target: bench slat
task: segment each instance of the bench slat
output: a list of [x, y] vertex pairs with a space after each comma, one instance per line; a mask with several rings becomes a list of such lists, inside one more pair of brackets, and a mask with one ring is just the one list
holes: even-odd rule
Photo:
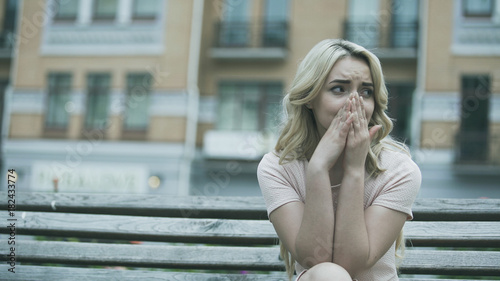
[[[220, 246], [216, 247], [198, 246], [141, 245], [93, 243], [87, 243], [36, 241], [19, 241], [15, 242], [18, 244], [16, 255], [19, 262], [72, 264], [79, 265], [102, 265], [187, 269], [213, 269], [236, 270], [283, 270], [283, 263], [279, 259], [279, 247], [236, 247]], [[1, 245], [1, 259], [5, 260], [7, 256], [6, 246]]]
[[467, 275], [490, 276], [500, 276], [500, 252], [496, 251], [456, 251], [434, 250], [412, 250], [407, 252], [402, 265], [399, 271], [404, 274], [425, 274], [448, 275]]
[[410, 221], [405, 223], [404, 232], [408, 245], [413, 246], [440, 247], [500, 247], [500, 222], [452, 222], [448, 221], [444, 222], [420, 221]]
[[[272, 225], [269, 221], [259, 220], [202, 219], [170, 218], [141, 217], [131, 216], [99, 215], [35, 212], [18, 212], [24, 219], [19, 218], [17, 224], [17, 234], [26, 235], [41, 235], [67, 237], [110, 239], [114, 240], [175, 242], [221, 244], [240, 244], [274, 245], [278, 243], [277, 236]], [[7, 212], [0, 212], [0, 220], [6, 221], [9, 217]], [[0, 228], [0, 233], [8, 234], [9, 228]]]
[[417, 198], [413, 206], [414, 220], [423, 221], [500, 221], [500, 199], [451, 199], [429, 198]]
[[[63, 212], [124, 215], [199, 218], [259, 219], [266, 220], [267, 216], [263, 199], [259, 197], [223, 197], [201, 196], [168, 196], [146, 195], [102, 194], [34, 193], [16, 193], [16, 205], [19, 210], [52, 212], [55, 206], [57, 212]], [[451, 220], [500, 221], [500, 199], [441, 199], [417, 198], [413, 208], [415, 220]], [[0, 206], [5, 209], [7, 195], [5, 191], [0, 194]]]
[[[288, 281], [284, 272], [269, 274], [236, 274], [177, 272], [134, 270], [101, 269], [89, 268], [57, 267], [30, 266], [22, 265], [16, 268], [16, 274], [9, 274], [9, 280], [15, 281], [20, 280], [47, 280], [70, 281], [83, 281], [136, 280], [157, 280], [180, 281], [202, 281], [211, 280], [234, 281]], [[456, 279], [440, 279], [418, 278], [400, 278], [400, 281], [456, 281]], [[0, 272], [7, 272], [8, 267], [4, 265], [0, 265]], [[461, 280], [464, 281], [475, 281], [473, 280]]]
[[[260, 270], [271, 271], [284, 269], [283, 263], [279, 259], [279, 247], [257, 247], [185, 246], [141, 245], [108, 244], [98, 243], [44, 242], [18, 240], [16, 256], [18, 262], [49, 263], [56, 263], [86, 265], [107, 265], [141, 267], [208, 269], [248, 270]], [[400, 271], [404, 274], [435, 274], [496, 276], [500, 275], [500, 252], [492, 251], [456, 251], [434, 250], [408, 250]], [[7, 245], [0, 245], [0, 260], [7, 260]]]
[[[82, 268], [60, 267], [26, 266], [22, 265], [16, 268], [16, 273], [9, 276], [9, 280], [47, 280], [70, 281], [104, 281], [115, 280], [119, 281], [126, 280], [155, 280], [178, 281], [204, 281], [211, 280], [234, 281], [289, 281], [285, 273], [263, 274], [231, 274], [209, 273], [196, 273], [155, 271], [135, 270], [99, 269]], [[1, 272], [7, 272], [8, 267], [0, 265]]]
[[[107, 214], [164, 217], [177, 217], [194, 218], [198, 217], [215, 218], [256, 219], [267, 219], [263, 198], [257, 197], [236, 197], [172, 196], [116, 194], [88, 194], [66, 193], [16, 193], [16, 206], [17, 210], [33, 211], [81, 213], [94, 214]], [[1, 206], [6, 208], [7, 200], [7, 193], [2, 191], [0, 201]]]
[[[106, 239], [123, 240], [199, 243], [238, 245], [276, 245], [278, 241], [274, 228], [269, 221], [259, 220], [200, 219], [138, 217], [132, 216], [97, 215], [38, 212], [18, 212], [18, 223], [17, 234]], [[500, 247], [500, 222], [414, 222], [410, 221], [405, 224], [405, 235], [408, 240], [409, 245], [419, 246], [462, 247]], [[0, 212], [0, 220], [5, 221], [9, 218], [7, 212]], [[9, 233], [9, 228], [0, 228], [0, 233]]]

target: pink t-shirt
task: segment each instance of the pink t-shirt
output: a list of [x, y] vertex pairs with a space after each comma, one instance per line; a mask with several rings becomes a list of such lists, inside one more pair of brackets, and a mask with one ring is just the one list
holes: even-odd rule
[[[413, 218], [411, 208], [420, 188], [421, 180], [421, 174], [418, 167], [405, 153], [384, 149], [380, 155], [379, 167], [387, 170], [374, 178], [369, 178], [365, 180], [364, 208], [374, 205], [378, 205], [407, 214], [408, 221]], [[279, 156], [274, 152], [265, 154], [259, 165], [257, 173], [259, 184], [266, 203], [268, 215], [278, 208], [290, 202], [305, 202], [306, 190], [305, 182], [308, 160], [296, 160], [279, 166]], [[399, 280], [397, 274], [395, 263], [395, 242], [383, 257], [371, 268], [354, 277], [360, 281], [387, 280]], [[332, 188], [332, 198], [335, 210], [336, 208], [339, 188]], [[305, 269], [296, 262], [296, 272], [299, 273]]]

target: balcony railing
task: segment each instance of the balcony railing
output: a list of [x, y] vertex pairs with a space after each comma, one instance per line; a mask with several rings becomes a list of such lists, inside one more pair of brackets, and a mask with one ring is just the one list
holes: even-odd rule
[[488, 56], [500, 56], [500, 23], [493, 21], [487, 21], [485, 22], [462, 22], [454, 26], [454, 37], [452, 49], [453, 54], [459, 55]]
[[67, 25], [46, 25], [40, 51], [44, 55], [66, 56], [70, 55], [108, 55], [112, 56], [121, 55], [149, 55], [160, 54], [163, 52], [162, 33], [161, 27], [157, 25], [152, 26], [146, 25], [132, 25], [126, 28], [119, 26], [111, 25], [107, 26], [93, 25], [89, 26]]
[[402, 22], [400, 23], [392, 22], [388, 24], [375, 21], [346, 21], [344, 24], [344, 38], [370, 49], [373, 48], [378, 48], [393, 49], [406, 48], [415, 49], [418, 44], [418, 22]]
[[271, 21], [253, 22], [245, 21], [237, 22], [235, 21], [227, 22], [222, 21], [215, 24], [215, 42], [214, 47], [219, 48], [286, 48], [288, 41], [288, 23], [285, 21]]

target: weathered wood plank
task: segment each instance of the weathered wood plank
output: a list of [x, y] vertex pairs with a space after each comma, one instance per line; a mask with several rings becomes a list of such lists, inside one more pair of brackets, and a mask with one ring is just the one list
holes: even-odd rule
[[[13, 281], [26, 280], [47, 280], [70, 281], [110, 281], [115, 280], [119, 281], [134, 280], [151, 280], [180, 281], [205, 281], [209, 280], [228, 281], [288, 281], [284, 272], [268, 274], [256, 274], [252, 273], [244, 274], [199, 273], [173, 272], [157, 271], [135, 270], [102, 269], [88, 268], [60, 267], [27, 266], [22, 265], [16, 268], [16, 273], [8, 276], [9, 280]], [[401, 281], [456, 281], [456, 279], [405, 278], [404, 278], [400, 278]], [[4, 265], [0, 265], [0, 272], [7, 272], [8, 267]], [[461, 280], [464, 281], [475, 281], [473, 280]]]
[[443, 222], [421, 221], [410, 221], [405, 224], [404, 230], [405, 236], [407, 240], [407, 244], [411, 246], [442, 247], [500, 247], [500, 222], [466, 222], [458, 221], [460, 222], [449, 221]]
[[[263, 220], [198, 219], [174, 218], [163, 218], [128, 216], [75, 214], [40, 212], [18, 212], [17, 234], [107, 239], [126, 240], [199, 243], [213, 243], [241, 245], [277, 245], [277, 236], [271, 223]], [[405, 224], [405, 235], [410, 245], [418, 246], [463, 247], [500, 247], [500, 222], [416, 222], [410, 221]], [[8, 212], [0, 212], [0, 220], [6, 221], [8, 217]], [[0, 233], [8, 234], [9, 228], [0, 228]]]
[[[88, 213], [166, 217], [205, 218], [262, 219], [267, 219], [264, 202], [261, 197], [227, 197], [193, 196], [180, 197], [176, 196], [104, 194], [38, 193], [18, 193], [16, 197], [16, 205], [19, 210], [32, 211]], [[500, 221], [500, 199], [427, 199], [418, 198], [415, 203], [413, 209], [415, 220], [431, 220], [435, 221], [446, 220]], [[6, 193], [2, 192], [0, 196], [0, 207], [6, 208]]]
[[417, 198], [413, 206], [414, 220], [423, 221], [500, 221], [500, 199], [450, 199], [428, 198]]
[[[139, 245], [108, 244], [96, 243], [42, 242], [19, 240], [16, 256], [18, 262], [51, 263], [56, 263], [82, 265], [98, 265], [144, 267], [170, 268], [212, 269], [247, 270], [283, 270], [283, 264], [279, 259], [279, 247], [228, 247]], [[500, 276], [500, 252], [492, 251], [456, 251], [434, 250], [408, 250], [404, 261], [400, 268], [401, 273], [406, 274], [472, 275], [489, 276]], [[0, 246], [0, 260], [7, 260], [7, 248], [6, 244]]]
[[[247, 220], [213, 219], [162, 218], [148, 217], [80, 214], [39, 212], [18, 212], [19, 216], [17, 220], [17, 234], [24, 235], [41, 235], [65, 237], [91, 238], [138, 241], [182, 242], [189, 243], [206, 243], [210, 244], [217, 243], [231, 245], [231, 244], [274, 245], [278, 243], [277, 236], [271, 223], [266, 220]], [[7, 212], [0, 212], [0, 220], [6, 221], [9, 217]], [[0, 233], [8, 234], [9, 228], [0, 228]]]
[[460, 275], [493, 276], [500, 276], [500, 252], [496, 251], [457, 251], [435, 250], [412, 250], [407, 252], [404, 261], [400, 268], [400, 272], [404, 274], [425, 274], [448, 275]]
[[[114, 280], [118, 281], [133, 280], [143, 280], [188, 281], [205, 281], [209, 280], [232, 281], [288, 281], [285, 272], [271, 274], [257, 274], [251, 273], [231, 274], [211, 273], [175, 272], [136, 270], [97, 269], [87, 268], [61, 267], [28, 266], [22, 265], [16, 268], [16, 273], [8, 276], [10, 281], [19, 280], [46, 280], [69, 281], [109, 281]], [[8, 266], [0, 265], [0, 272], [7, 272]]]
[[[195, 218], [199, 217], [216, 218], [251, 219], [267, 219], [263, 198], [257, 197], [231, 197], [175, 196], [142, 195], [120, 194], [87, 194], [65, 193], [16, 193], [16, 206], [17, 210], [34, 211], [79, 213], [98, 214], [108, 214], [165, 217], [174, 217]], [[0, 200], [0, 207], [5, 209], [7, 205], [7, 194], [3, 191]]]
[[[16, 255], [18, 262], [49, 263], [80, 265], [99, 265], [162, 268], [193, 269], [256, 270], [281, 270], [285, 267], [279, 259], [279, 247], [236, 247], [220, 246], [216, 247], [202, 246], [141, 245], [92, 243], [56, 242], [40, 241], [17, 240]], [[7, 260], [7, 243], [0, 245], [1, 260]]]

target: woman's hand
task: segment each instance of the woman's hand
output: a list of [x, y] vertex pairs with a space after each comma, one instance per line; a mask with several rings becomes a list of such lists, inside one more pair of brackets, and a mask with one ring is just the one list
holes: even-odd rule
[[353, 120], [351, 112], [352, 108], [351, 95], [344, 104], [333, 119], [327, 130], [321, 139], [312, 156], [310, 162], [320, 165], [319, 167], [329, 170], [332, 168], [345, 148], [348, 135]]
[[364, 168], [365, 160], [370, 148], [370, 143], [375, 134], [383, 126], [379, 125], [373, 126], [372, 128], [368, 129], [369, 120], [367, 120], [364, 105], [363, 98], [356, 93], [350, 99], [351, 101], [352, 121], [348, 135], [345, 150], [344, 163], [344, 167], [349, 168]]

